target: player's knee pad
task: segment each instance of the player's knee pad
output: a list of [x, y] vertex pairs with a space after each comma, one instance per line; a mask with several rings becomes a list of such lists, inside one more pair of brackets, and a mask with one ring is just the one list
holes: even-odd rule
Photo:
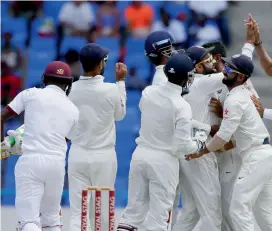
[[42, 230], [39, 226], [38, 224], [34, 223], [27, 223], [23, 224], [19, 222], [18, 225], [17, 231], [42, 231]]
[[121, 223], [120, 223], [117, 228], [117, 231], [137, 231], [138, 229], [137, 228], [130, 225], [125, 224]]

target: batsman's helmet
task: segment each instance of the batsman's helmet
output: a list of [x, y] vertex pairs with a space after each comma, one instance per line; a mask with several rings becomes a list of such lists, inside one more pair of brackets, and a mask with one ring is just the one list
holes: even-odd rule
[[187, 94], [189, 91], [189, 87], [192, 83], [194, 78], [194, 66], [192, 61], [190, 57], [183, 53], [176, 53], [178, 54], [173, 54], [168, 60], [165, 66], [164, 67], [164, 72], [167, 77], [169, 82], [183, 87], [183, 91], [182, 95]]
[[48, 81], [52, 81], [59, 84], [67, 84], [68, 88], [65, 91], [67, 95], [68, 95], [71, 89], [72, 84], [73, 80], [72, 72], [68, 64], [65, 63], [60, 61], [54, 61], [50, 63], [49, 63], [46, 68], [43, 74], [42, 79], [42, 83], [46, 85]]
[[162, 55], [168, 57], [170, 57], [172, 54], [173, 50], [173, 46], [174, 40], [172, 36], [167, 32], [163, 31], [155, 31], [148, 35], [145, 41], [145, 54], [147, 57], [154, 58], [158, 57]]

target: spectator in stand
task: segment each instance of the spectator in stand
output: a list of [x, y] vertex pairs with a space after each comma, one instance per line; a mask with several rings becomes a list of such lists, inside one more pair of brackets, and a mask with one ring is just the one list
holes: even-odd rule
[[74, 79], [73, 81], [77, 81], [79, 79], [81, 72], [81, 65], [79, 61], [79, 55], [78, 51], [77, 51], [73, 49], [69, 49], [65, 55], [64, 56], [65, 62], [70, 66], [72, 73], [72, 77], [73, 75]]
[[65, 35], [76, 36], [87, 38], [89, 33], [94, 31], [93, 27], [95, 16], [92, 7], [90, 3], [84, 1], [74, 0], [75, 1], [70, 1], [64, 4], [61, 9], [59, 15], [59, 19], [60, 23], [57, 29], [57, 36], [56, 51], [57, 55], [56, 59], [59, 60], [61, 56], [60, 52], [61, 46], [62, 41]]
[[117, 1], [103, 1], [100, 5], [98, 9], [97, 16], [96, 24], [97, 30], [97, 36], [114, 37], [119, 38], [120, 36], [121, 13], [117, 8], [116, 5]]
[[12, 43], [12, 39], [13, 35], [11, 32], [5, 32], [3, 35], [2, 45], [1, 52], [1, 60], [5, 62], [11, 70], [12, 72], [21, 71], [21, 70], [23, 66], [23, 58], [21, 54], [20, 50], [16, 45]]
[[11, 6], [14, 17], [25, 17], [27, 20], [27, 37], [25, 42], [25, 46], [28, 47], [29, 47], [31, 39], [32, 24], [34, 20], [42, 10], [43, 2], [44, 1], [13, 1]]
[[149, 5], [140, 1], [132, 1], [130, 5], [125, 9], [125, 17], [127, 24], [129, 33], [134, 37], [140, 38], [144, 38], [150, 33], [153, 21], [154, 13], [153, 8]]
[[164, 8], [160, 8], [160, 12], [161, 20], [157, 20], [153, 25], [152, 30], [153, 31], [163, 30], [169, 32], [173, 37], [177, 46], [177, 43], [179, 46], [184, 47], [186, 43], [187, 37], [186, 29], [185, 28], [183, 23], [182, 22], [175, 19], [171, 18], [170, 14], [168, 14]]
[[144, 90], [144, 89], [147, 85], [144, 80], [137, 76], [136, 71], [136, 67], [131, 67], [129, 70], [129, 74], [125, 81], [126, 81], [126, 89], [129, 90], [136, 90], [140, 91]]
[[189, 7], [191, 11], [192, 14], [191, 19], [191, 24], [197, 21], [201, 18], [205, 20], [212, 20], [216, 22], [220, 32], [224, 45], [229, 46], [231, 43], [231, 41], [229, 29], [227, 17], [226, 13], [228, 9], [228, 2], [225, 0], [220, 0], [218, 1], [189, 1]]
[[7, 105], [7, 103], [11, 102], [16, 95], [21, 91], [22, 87], [22, 82], [20, 77], [14, 74], [13, 73], [11, 69], [7, 64], [6, 62], [2, 61], [1, 62], [1, 105]]

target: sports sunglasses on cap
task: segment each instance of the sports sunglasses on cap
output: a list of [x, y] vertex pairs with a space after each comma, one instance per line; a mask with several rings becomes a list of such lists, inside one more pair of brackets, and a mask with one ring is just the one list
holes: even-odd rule
[[235, 70], [228, 65], [226, 64], [225, 63], [224, 68], [225, 72], [229, 74], [233, 73], [237, 73], [238, 74], [245, 75], [240, 72], [236, 70]]

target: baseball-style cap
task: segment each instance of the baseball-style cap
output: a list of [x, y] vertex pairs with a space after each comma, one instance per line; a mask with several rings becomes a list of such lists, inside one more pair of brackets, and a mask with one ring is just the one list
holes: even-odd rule
[[91, 62], [98, 63], [102, 60], [109, 54], [109, 50], [106, 48], [100, 46], [94, 43], [87, 43], [80, 51], [79, 57], [81, 63], [89, 63]]
[[72, 72], [68, 64], [65, 63], [60, 61], [54, 61], [50, 63], [49, 63], [46, 68], [44, 72], [44, 75], [47, 76], [59, 78], [63, 78], [72, 79]]
[[178, 53], [171, 56], [164, 67], [164, 72], [167, 77], [170, 78], [170, 77], [175, 78], [181, 78], [181, 79], [188, 76], [188, 73], [193, 71], [194, 67], [192, 60], [186, 54], [182, 53]]
[[251, 76], [254, 70], [254, 65], [251, 59], [247, 56], [243, 54], [238, 54], [236, 55], [235, 55], [230, 58], [222, 58], [223, 62], [227, 64], [228, 64], [229, 67], [247, 76]]
[[200, 62], [201, 62], [202, 59], [215, 48], [213, 47], [209, 48], [205, 48], [201, 46], [193, 46], [187, 49], [186, 53], [192, 60], [194, 64], [194, 65]]

